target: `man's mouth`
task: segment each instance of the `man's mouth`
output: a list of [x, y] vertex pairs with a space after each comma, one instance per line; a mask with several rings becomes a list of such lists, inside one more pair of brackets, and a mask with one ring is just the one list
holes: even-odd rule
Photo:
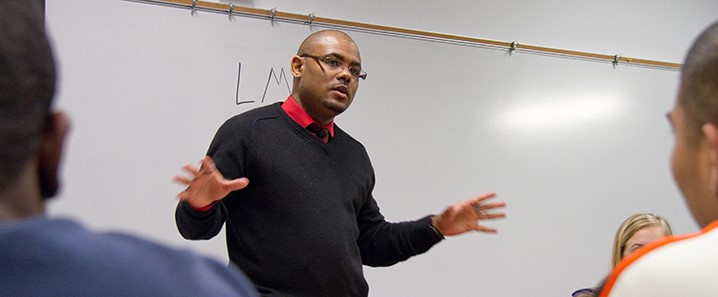
[[332, 90], [340, 93], [348, 97], [349, 89], [347, 86], [343, 85], [339, 85], [332, 88]]

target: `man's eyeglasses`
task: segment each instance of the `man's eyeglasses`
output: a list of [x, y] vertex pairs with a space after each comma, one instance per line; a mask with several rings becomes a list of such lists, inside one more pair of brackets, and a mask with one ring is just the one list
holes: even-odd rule
[[328, 69], [333, 70], [337, 70], [341, 71], [347, 68], [349, 72], [354, 79], [359, 79], [365, 80], [367, 76], [367, 73], [361, 69], [361, 66], [347, 66], [344, 61], [341, 60], [332, 56], [328, 56], [320, 57], [307, 54], [303, 54], [299, 57], [308, 57], [313, 59], [317, 61], [320, 65], [325, 65]]

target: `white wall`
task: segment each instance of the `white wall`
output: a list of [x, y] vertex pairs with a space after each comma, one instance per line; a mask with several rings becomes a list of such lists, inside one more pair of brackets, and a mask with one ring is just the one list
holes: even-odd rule
[[[594, 285], [607, 271], [614, 231], [623, 218], [635, 212], [653, 212], [667, 216], [678, 233], [697, 231], [671, 178], [668, 162], [673, 136], [663, 114], [672, 107], [678, 72], [621, 66], [614, 69], [609, 64], [491, 50], [351, 32], [361, 49], [364, 66], [368, 73], [350, 110], [336, 119], [337, 123], [367, 146], [379, 180], [374, 194], [388, 220], [412, 220], [478, 193], [495, 190], [508, 204], [508, 220], [488, 223], [499, 228], [499, 235], [469, 234], [447, 239], [425, 254], [390, 268], [365, 269], [373, 296], [567, 296], [575, 289]], [[188, 10], [115, 0], [68, 0], [47, 2], [47, 22], [61, 67], [58, 107], [68, 111], [75, 122], [63, 170], [66, 181], [62, 194], [49, 207], [52, 216], [72, 216], [99, 230], [124, 230], [176, 246], [188, 247], [211, 256], [226, 260], [224, 237], [205, 242], [183, 241], [173, 225], [174, 197], [182, 188], [170, 181], [184, 163], [200, 159], [216, 129], [230, 115], [287, 97], [286, 87], [270, 87], [267, 102], [236, 106], [237, 63], [242, 62], [241, 98], [257, 99], [263, 92], [269, 69], [286, 67], [299, 42], [312, 31], [305, 26], [280, 23], [200, 12], [192, 17]], [[506, 41], [680, 63], [692, 39], [715, 18], [718, 1], [631, 2], [527, 1], [436, 2], [394, 1], [317, 1], [235, 1], [240, 5], [347, 20]]]

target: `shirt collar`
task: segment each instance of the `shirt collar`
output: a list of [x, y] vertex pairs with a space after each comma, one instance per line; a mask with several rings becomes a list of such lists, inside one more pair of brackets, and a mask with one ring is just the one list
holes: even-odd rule
[[313, 120], [310, 115], [307, 114], [291, 95], [289, 95], [285, 102], [281, 106], [286, 113], [291, 118], [301, 126], [306, 128], [308, 126], [312, 124], [316, 124], [316, 125], [327, 129], [331, 138], [334, 138], [334, 122], [332, 121], [328, 124], [323, 126]]

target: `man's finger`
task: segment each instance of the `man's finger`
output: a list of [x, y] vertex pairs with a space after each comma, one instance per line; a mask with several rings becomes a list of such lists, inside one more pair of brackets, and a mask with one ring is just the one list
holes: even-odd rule
[[183, 176], [178, 175], [173, 178], [174, 181], [188, 186], [191, 184], [191, 180]]
[[228, 183], [228, 186], [232, 192], [233, 191], [239, 190], [244, 188], [249, 184], [249, 180], [246, 178], [239, 178], [233, 180]]
[[193, 165], [189, 163], [186, 163], [182, 168], [186, 171], [194, 175], [198, 175], [199, 173], [198, 168]]

